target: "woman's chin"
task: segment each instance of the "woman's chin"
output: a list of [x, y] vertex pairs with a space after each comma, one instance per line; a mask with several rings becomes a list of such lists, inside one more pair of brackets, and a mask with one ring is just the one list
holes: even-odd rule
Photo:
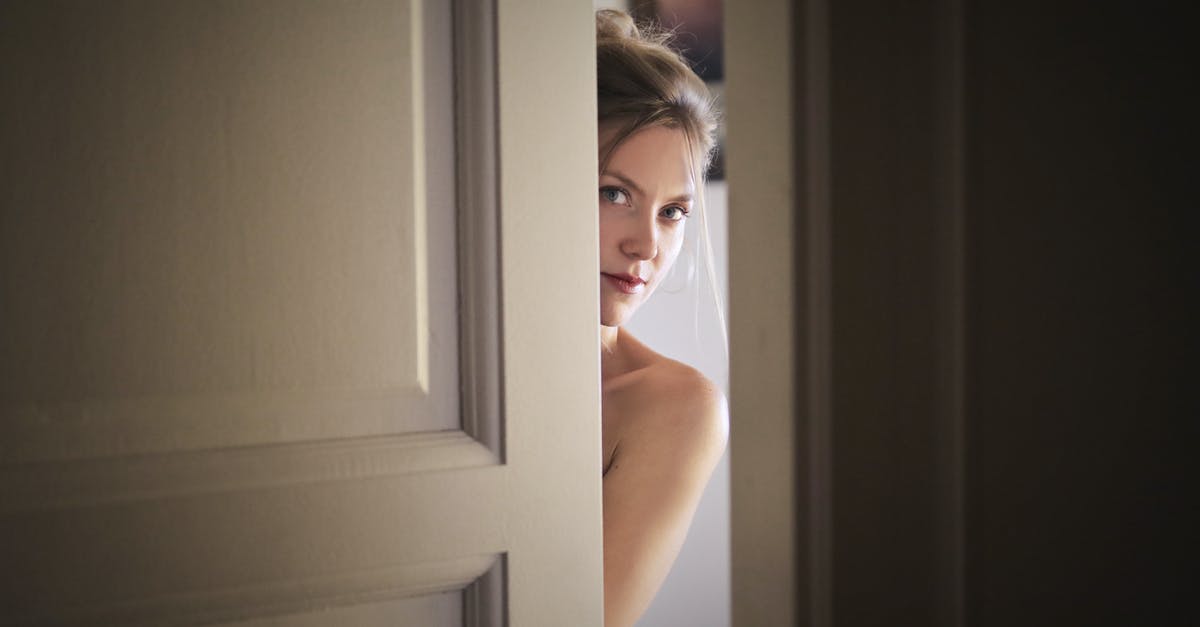
[[600, 314], [600, 322], [601, 326], [610, 327], [616, 327], [623, 326], [628, 320], [633, 312], [624, 308], [606, 308], [602, 307]]
[[624, 319], [616, 318], [606, 318], [602, 316], [600, 320], [600, 325], [604, 327], [621, 327], [624, 323]]

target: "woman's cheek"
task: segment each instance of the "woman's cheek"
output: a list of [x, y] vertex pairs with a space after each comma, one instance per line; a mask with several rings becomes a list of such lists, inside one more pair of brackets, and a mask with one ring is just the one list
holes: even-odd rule
[[683, 242], [683, 230], [681, 226], [673, 234], [674, 238], [671, 245], [671, 262], [674, 263], [677, 259], [681, 251]]

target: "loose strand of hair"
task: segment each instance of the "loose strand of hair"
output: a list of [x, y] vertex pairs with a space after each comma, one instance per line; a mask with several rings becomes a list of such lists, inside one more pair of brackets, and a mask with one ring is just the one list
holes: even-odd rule
[[[715, 257], [711, 243], [710, 230], [708, 225], [705, 187], [707, 183], [707, 167], [709, 160], [707, 151], [701, 161], [703, 168], [697, 168], [695, 157], [696, 150], [690, 134], [684, 133], [688, 147], [687, 156], [690, 170], [696, 178], [695, 189], [695, 203], [699, 209], [700, 227], [699, 239], [704, 257], [705, 272], [713, 299], [722, 341], [722, 346], [725, 360], [729, 359], [729, 341], [725, 315], [715, 270]], [[694, 322], [693, 327], [697, 343], [702, 346], [699, 337], [699, 289], [695, 291]]]

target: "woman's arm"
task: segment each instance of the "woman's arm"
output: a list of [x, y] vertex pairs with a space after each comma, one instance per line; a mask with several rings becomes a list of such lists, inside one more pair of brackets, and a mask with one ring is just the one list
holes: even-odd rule
[[647, 385], [650, 397], [638, 406], [637, 428], [621, 437], [609, 471], [603, 479], [604, 535], [604, 606], [606, 627], [631, 626], [646, 609], [665, 578], [680, 549], [705, 486], [726, 445], [728, 434], [727, 404], [722, 394], [704, 377], [693, 371], [671, 385]]

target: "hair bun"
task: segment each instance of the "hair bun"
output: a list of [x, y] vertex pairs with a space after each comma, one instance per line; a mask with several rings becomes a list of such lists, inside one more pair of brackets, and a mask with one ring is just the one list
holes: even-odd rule
[[641, 35], [635, 22], [631, 16], [625, 12], [609, 9], [603, 9], [596, 12], [596, 33], [597, 39], [640, 39]]

